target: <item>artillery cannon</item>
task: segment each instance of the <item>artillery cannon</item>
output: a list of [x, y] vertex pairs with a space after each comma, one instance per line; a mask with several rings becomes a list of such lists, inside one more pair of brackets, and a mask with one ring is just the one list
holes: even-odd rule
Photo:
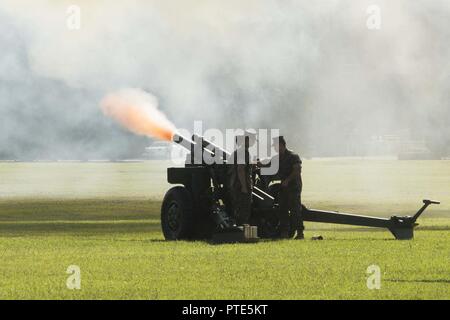
[[[164, 198], [161, 209], [161, 223], [164, 236], [166, 240], [211, 239], [216, 242], [252, 242], [262, 238], [276, 239], [280, 237], [278, 213], [278, 196], [280, 184], [274, 183], [267, 187], [261, 183], [262, 179], [255, 173], [254, 178], [253, 198], [251, 211], [250, 226], [257, 226], [257, 234], [248, 231], [256, 228], [236, 226], [230, 214], [231, 210], [227, 186], [227, 162], [228, 152], [202, 137], [193, 135], [191, 140], [175, 133], [173, 141], [190, 151], [187, 155], [185, 167], [172, 167], [167, 169], [167, 178], [169, 183], [178, 185], [168, 190]], [[340, 212], [311, 209], [302, 206], [302, 212], [304, 221], [386, 228], [399, 240], [412, 239], [416, 221], [428, 206], [440, 202], [429, 200], [423, 200], [423, 206], [412, 216], [393, 216], [386, 218], [358, 215]], [[295, 231], [292, 227], [291, 236]]]

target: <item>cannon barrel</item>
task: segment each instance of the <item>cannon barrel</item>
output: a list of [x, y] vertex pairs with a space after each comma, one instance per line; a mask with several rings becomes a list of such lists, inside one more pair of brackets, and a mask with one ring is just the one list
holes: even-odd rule
[[[231, 154], [231, 153], [210, 141], [201, 136], [195, 134], [192, 136], [192, 140], [196, 143], [201, 143], [202, 147], [213, 155], [220, 154], [220, 156], [224, 163], [226, 163], [227, 159]], [[265, 200], [274, 201], [274, 199], [271, 195], [267, 193], [255, 186], [253, 186], [253, 190], [252, 194], [257, 198], [260, 200]]]
[[[201, 136], [194, 134], [192, 136], [192, 140], [185, 137], [179, 134], [174, 134], [173, 138], [173, 142], [179, 144], [191, 152], [190, 159], [192, 165], [194, 163], [199, 164], [203, 163], [203, 151], [207, 152], [213, 156], [219, 154], [223, 164], [226, 164], [228, 158], [231, 154], [226, 150], [217, 145]], [[273, 202], [274, 198], [269, 194], [258, 188], [254, 185], [252, 194], [260, 200], [267, 200]], [[196, 149], [201, 147], [201, 149]]]
[[181, 146], [190, 151], [193, 150], [195, 143], [191, 140], [177, 133], [173, 135], [172, 141], [177, 144]]
[[230, 153], [217, 145], [201, 136], [195, 134], [192, 136], [192, 140], [196, 143], [202, 145], [202, 149], [205, 151], [209, 153], [213, 156], [219, 155], [220, 159], [225, 163]]
[[186, 163], [195, 164], [202, 164], [204, 163], [203, 158], [203, 153], [204, 147], [196, 141], [192, 140], [181, 135], [177, 133], [173, 135], [172, 141], [175, 143], [183, 147], [189, 151], [188, 157], [186, 159]]
[[187, 138], [177, 133], [173, 135], [172, 141], [188, 150], [191, 154], [192, 159], [195, 155], [195, 159], [201, 163], [203, 162], [203, 153], [206, 152], [213, 156], [219, 153], [222, 159], [225, 163], [228, 153], [216, 145], [200, 136], [196, 135], [197, 134], [192, 135], [192, 139]]

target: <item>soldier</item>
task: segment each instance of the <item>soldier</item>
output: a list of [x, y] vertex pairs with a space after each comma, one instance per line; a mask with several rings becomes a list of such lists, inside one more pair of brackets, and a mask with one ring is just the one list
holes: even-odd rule
[[302, 184], [301, 173], [302, 162], [299, 156], [286, 147], [286, 142], [283, 136], [280, 136], [273, 139], [273, 146], [278, 153], [271, 161], [278, 160], [279, 162], [279, 168], [277, 176], [281, 181], [281, 185], [279, 197], [279, 213], [281, 237], [284, 238], [289, 238], [289, 211], [295, 222], [294, 226], [297, 232], [295, 239], [304, 239], [304, 230], [302, 214], [301, 199]]
[[252, 184], [252, 166], [250, 163], [250, 159], [249, 148], [255, 144], [256, 140], [256, 135], [250, 132], [246, 131], [244, 135], [236, 137], [236, 150], [231, 155], [227, 162], [230, 164], [228, 168], [228, 186], [231, 204], [232, 213], [237, 225], [247, 224], [249, 221], [251, 213], [251, 198], [253, 185]]

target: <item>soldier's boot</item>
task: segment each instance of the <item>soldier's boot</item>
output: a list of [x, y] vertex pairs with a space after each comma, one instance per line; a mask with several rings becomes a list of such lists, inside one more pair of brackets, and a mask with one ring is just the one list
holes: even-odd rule
[[304, 229], [303, 225], [299, 225], [301, 226], [298, 226], [295, 238], [293, 239], [298, 240], [303, 240], [304, 238]]
[[303, 230], [297, 230], [297, 233], [294, 239], [297, 240], [302, 240], [304, 239], [304, 235]]

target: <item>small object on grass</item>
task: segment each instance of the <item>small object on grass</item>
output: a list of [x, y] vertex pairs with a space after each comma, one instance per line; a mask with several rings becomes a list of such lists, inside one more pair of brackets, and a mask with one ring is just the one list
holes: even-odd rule
[[313, 240], [323, 240], [323, 237], [320, 235], [315, 235], [310, 239]]

